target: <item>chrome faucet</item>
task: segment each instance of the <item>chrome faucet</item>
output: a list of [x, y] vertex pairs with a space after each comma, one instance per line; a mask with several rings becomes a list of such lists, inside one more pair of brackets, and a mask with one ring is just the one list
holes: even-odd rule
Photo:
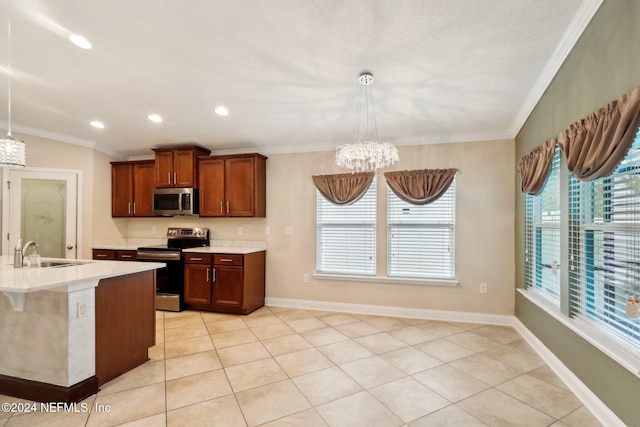
[[35, 249], [40, 246], [34, 241], [28, 241], [24, 246], [22, 250], [23, 258], [27, 256], [27, 254], [28, 250], [32, 247]]
[[24, 259], [28, 251], [31, 247], [36, 248], [39, 246], [35, 241], [30, 241], [25, 244], [21, 249], [20, 247], [22, 240], [20, 239], [17, 244], [15, 249], [14, 260], [14, 268], [22, 268]]

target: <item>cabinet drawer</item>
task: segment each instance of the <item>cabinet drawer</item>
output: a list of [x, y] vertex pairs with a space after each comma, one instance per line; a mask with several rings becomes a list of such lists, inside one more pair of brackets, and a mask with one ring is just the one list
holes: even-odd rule
[[133, 261], [137, 260], [137, 251], [127, 250], [123, 251], [116, 251], [115, 255], [115, 259], [119, 261]]
[[198, 253], [186, 253], [185, 256], [185, 263], [194, 264], [211, 264], [211, 255]]
[[243, 255], [235, 255], [215, 254], [214, 257], [214, 265], [243, 265]]
[[116, 258], [115, 252], [114, 250], [94, 249], [93, 250], [93, 259], [98, 260], [115, 260]]

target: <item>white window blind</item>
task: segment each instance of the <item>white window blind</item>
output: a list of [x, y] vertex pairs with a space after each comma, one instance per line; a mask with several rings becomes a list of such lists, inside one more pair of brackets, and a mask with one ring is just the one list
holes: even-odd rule
[[570, 262], [569, 281], [571, 314], [587, 321], [618, 341], [636, 355], [640, 357], [640, 320], [626, 316], [627, 296], [640, 297], [640, 140], [637, 136], [628, 154], [615, 171], [607, 177], [584, 183], [571, 177], [569, 183], [569, 238]]
[[548, 299], [556, 304], [560, 304], [560, 172], [560, 151], [557, 147], [552, 162], [552, 167], [542, 192], [537, 196], [526, 195], [525, 202], [525, 287], [535, 289]]
[[376, 181], [375, 176], [370, 186], [362, 198], [352, 205], [340, 206], [330, 203], [316, 189], [317, 197], [317, 209], [316, 268], [318, 273], [323, 273], [357, 275], [376, 275]]
[[408, 203], [396, 196], [387, 185], [387, 219], [388, 249], [387, 276], [392, 277], [446, 279], [455, 279], [455, 178], [446, 193], [433, 203], [421, 206]]

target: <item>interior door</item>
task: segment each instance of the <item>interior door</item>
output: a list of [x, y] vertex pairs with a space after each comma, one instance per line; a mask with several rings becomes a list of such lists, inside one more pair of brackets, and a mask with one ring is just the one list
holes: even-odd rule
[[9, 234], [8, 239], [10, 252], [15, 246], [20, 238], [23, 243], [32, 240], [39, 244], [37, 251], [44, 257], [67, 258], [77, 258], [78, 249], [77, 244], [77, 207], [78, 173], [66, 171], [61, 171], [18, 169], [10, 169], [9, 174], [9, 222], [8, 226]]

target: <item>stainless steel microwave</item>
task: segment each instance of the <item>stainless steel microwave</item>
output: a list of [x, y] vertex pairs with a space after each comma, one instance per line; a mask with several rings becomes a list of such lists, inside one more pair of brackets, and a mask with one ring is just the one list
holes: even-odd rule
[[156, 215], [168, 216], [185, 215], [197, 215], [199, 211], [198, 189], [192, 188], [158, 188], [153, 190], [153, 213]]

